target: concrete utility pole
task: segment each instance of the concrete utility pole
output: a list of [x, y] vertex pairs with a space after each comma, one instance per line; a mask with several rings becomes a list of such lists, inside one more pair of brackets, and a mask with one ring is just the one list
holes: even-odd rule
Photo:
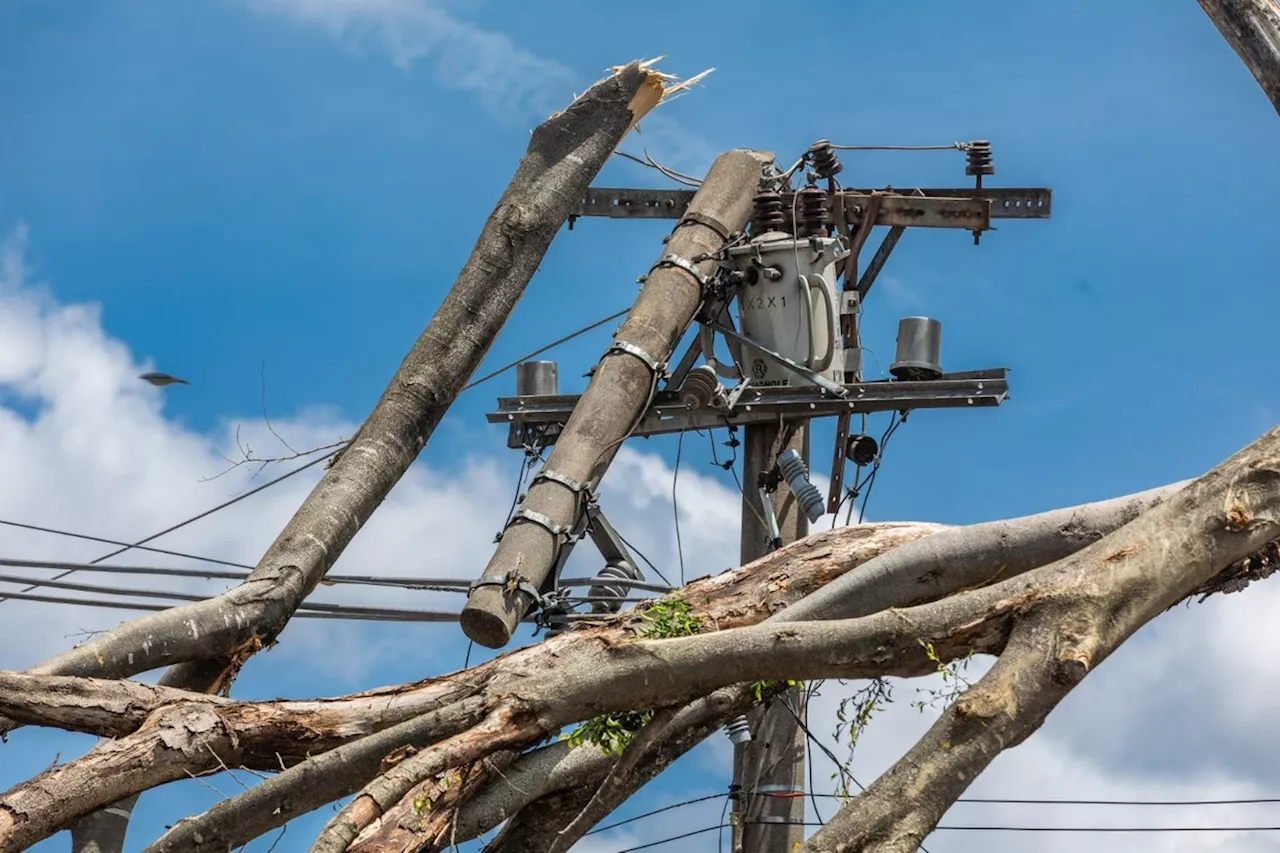
[[470, 639], [491, 649], [505, 646], [554, 568], [560, 550], [584, 508], [584, 490], [595, 490], [618, 450], [638, 424], [657, 389], [663, 369], [704, 299], [704, 280], [715, 270], [715, 261], [702, 257], [719, 249], [732, 234], [745, 228], [764, 167], [773, 161], [772, 153], [741, 150], [728, 151], [717, 158], [645, 278], [638, 298], [565, 425], [543, 470], [537, 475], [461, 613], [461, 629]]
[[[804, 816], [805, 734], [796, 717], [803, 720], [805, 711], [804, 688], [793, 688], [747, 714], [753, 740], [734, 748], [733, 782], [738, 793], [734, 809], [733, 853], [790, 853], [804, 838]], [[772, 469], [780, 452], [794, 448], [809, 463], [808, 422], [792, 423], [790, 442], [779, 444], [788, 428], [777, 424], [751, 425], [744, 428], [743, 495], [740, 563], [745, 565], [774, 550], [771, 531], [767, 528], [757, 486], [761, 477]], [[771, 494], [781, 545], [796, 541], [808, 535], [808, 518], [784, 481]]]

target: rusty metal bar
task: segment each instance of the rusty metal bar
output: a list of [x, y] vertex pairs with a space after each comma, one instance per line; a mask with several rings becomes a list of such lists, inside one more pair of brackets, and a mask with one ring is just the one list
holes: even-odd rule
[[[988, 201], [989, 219], [1045, 219], [1051, 216], [1052, 189], [1044, 188], [914, 188], [897, 191], [889, 187], [884, 211], [876, 224], [973, 229], [973, 220], [951, 218], [953, 214], [977, 215], [983, 205], [965, 206], [964, 202]], [[574, 215], [590, 217], [680, 219], [693, 196], [693, 190], [608, 188], [592, 187]], [[872, 189], [843, 190], [846, 209], [866, 204]], [[907, 216], [893, 204], [904, 204], [906, 210], [925, 210], [923, 215]], [[790, 209], [792, 193], [783, 193], [784, 209]], [[849, 225], [856, 224], [856, 216], [850, 218]]]

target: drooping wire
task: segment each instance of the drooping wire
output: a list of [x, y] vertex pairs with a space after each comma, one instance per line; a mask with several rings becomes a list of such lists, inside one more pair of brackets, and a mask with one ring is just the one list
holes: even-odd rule
[[681, 534], [677, 488], [681, 462], [684, 432], [679, 432], [677, 440], [677, 446], [673, 472], [672, 491], [673, 514], [681, 582], [681, 587], [686, 583], [685, 572], [685, 565]]
[[658, 577], [661, 581], [669, 587], [674, 587], [670, 582], [648, 557], [637, 548], [620, 533], [618, 533], [619, 538], [622, 542], [630, 551], [638, 556]]
[[655, 169], [665, 176], [674, 181], [695, 188], [701, 186], [703, 180], [674, 170], [657, 163], [648, 153], [646, 149], [641, 150], [645, 153], [643, 158], [616, 149], [614, 154], [642, 165]]
[[726, 793], [717, 793], [697, 797], [662, 807], [605, 825], [593, 828], [583, 835], [591, 835], [606, 831], [676, 809], [704, 802], [715, 799], [727, 797]]

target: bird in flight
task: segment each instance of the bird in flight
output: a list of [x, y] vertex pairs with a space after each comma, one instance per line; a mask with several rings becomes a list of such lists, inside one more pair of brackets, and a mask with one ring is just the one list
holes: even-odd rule
[[190, 384], [188, 381], [162, 372], [149, 372], [140, 375], [139, 378], [155, 386], [161, 387], [176, 383], [181, 384]]

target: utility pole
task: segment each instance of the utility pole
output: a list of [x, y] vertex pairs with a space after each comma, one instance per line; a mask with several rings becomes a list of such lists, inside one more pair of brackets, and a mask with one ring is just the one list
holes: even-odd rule
[[500, 538], [493, 557], [472, 590], [460, 618], [462, 631], [472, 640], [491, 649], [507, 646], [520, 620], [537, 601], [581, 515], [585, 499], [592, 495], [622, 443], [632, 435], [660, 387], [666, 364], [704, 300], [705, 283], [717, 264], [710, 256], [746, 224], [752, 209], [752, 198], [771, 153], [737, 149], [718, 156], [646, 276], [634, 306], [595, 369], [583, 395], [557, 437], [553, 450]]
[[[1006, 368], [949, 372], [942, 368], [940, 320], [921, 316], [900, 318], [892, 379], [863, 381], [859, 321], [869, 291], [906, 229], [931, 228], [969, 231], [976, 246], [994, 219], [1047, 219], [1052, 196], [1048, 188], [997, 188], [982, 185], [993, 170], [990, 141], [980, 140], [947, 146], [964, 152], [973, 188], [841, 189], [838, 146], [820, 139], [785, 173], [769, 166], [769, 157], [740, 150], [721, 155], [696, 190], [589, 188], [576, 216], [678, 221], [628, 318], [579, 397], [519, 391], [486, 417], [511, 429], [510, 447], [556, 445], [512, 519], [462, 613], [461, 627], [470, 639], [496, 649], [508, 643], [518, 620], [536, 606], [547, 625], [565, 625], [575, 614], [566, 590], [588, 584], [601, 611], [617, 612], [628, 588], [652, 590], [593, 505], [595, 491], [619, 445], [629, 438], [723, 428], [744, 430], [741, 563], [749, 563], [803, 536], [824, 511], [823, 497], [809, 480], [809, 425], [813, 418], [834, 418], [836, 427], [826, 512], [856, 499], [880, 461], [880, 447], [870, 435], [851, 434], [852, 419], [872, 413], [999, 406], [1007, 396]], [[734, 746], [733, 853], [789, 853], [804, 839], [805, 689], [792, 688], [724, 728]], [[586, 524], [607, 565], [596, 578], [560, 578], [564, 558]], [[888, 230], [870, 261], [859, 271], [860, 253], [877, 226]], [[685, 330], [696, 321], [699, 330], [672, 371], [666, 369]], [[730, 360], [721, 360], [714, 346], [719, 338], [729, 347]], [[847, 488], [843, 480], [850, 462], [859, 470]], [[802, 166], [808, 167], [798, 188], [792, 185]]]
[[[753, 740], [734, 746], [733, 782], [735, 789], [732, 853], [789, 853], [804, 837], [804, 816], [805, 732], [800, 724], [805, 714], [805, 689], [792, 688], [747, 715]], [[744, 429], [743, 494], [740, 555], [743, 566], [771, 552], [775, 546], [757, 484], [767, 478], [781, 452], [793, 448], [808, 465], [809, 453], [808, 422], [792, 422], [788, 425], [770, 424], [749, 425]], [[807, 536], [809, 521], [791, 490], [780, 484], [769, 496], [776, 519], [778, 538], [783, 546]], [[788, 432], [793, 433], [785, 445], [780, 444]]]

